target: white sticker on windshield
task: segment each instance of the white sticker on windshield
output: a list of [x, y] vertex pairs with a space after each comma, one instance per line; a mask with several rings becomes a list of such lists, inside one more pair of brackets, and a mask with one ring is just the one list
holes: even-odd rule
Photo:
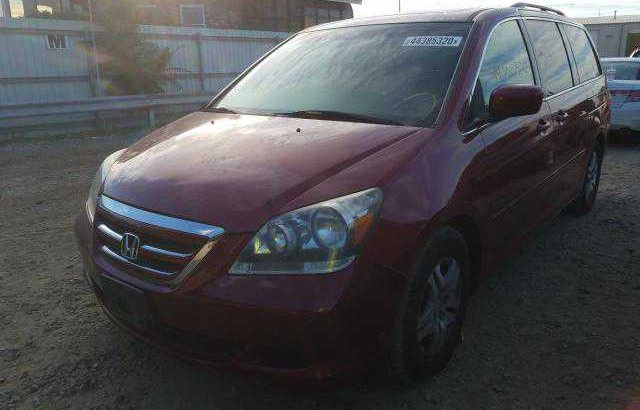
[[462, 36], [413, 36], [406, 38], [402, 45], [404, 47], [457, 47], [461, 44], [462, 40]]

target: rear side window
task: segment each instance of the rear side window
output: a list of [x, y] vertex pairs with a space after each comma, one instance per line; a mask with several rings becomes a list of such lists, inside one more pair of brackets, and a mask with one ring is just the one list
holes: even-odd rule
[[596, 56], [586, 33], [581, 29], [575, 26], [565, 25], [565, 29], [568, 41], [573, 52], [573, 53], [581, 83], [590, 80], [600, 75], [601, 73]]
[[490, 39], [485, 52], [471, 104], [470, 114], [467, 118], [469, 124], [488, 118], [488, 107], [491, 94], [495, 89], [503, 85], [525, 84], [534, 85], [534, 76], [529, 56], [522, 33], [516, 21], [509, 21], [502, 24], [495, 29]]
[[533, 48], [542, 79], [543, 85], [548, 93], [555, 94], [572, 87], [574, 85], [569, 61], [566, 49], [558, 27], [554, 22], [535, 20], [527, 20], [527, 29], [531, 37]]

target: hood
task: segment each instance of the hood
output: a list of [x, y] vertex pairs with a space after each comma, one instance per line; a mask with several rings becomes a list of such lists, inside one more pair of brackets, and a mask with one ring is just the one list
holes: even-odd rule
[[199, 112], [187, 116], [150, 134], [127, 149], [110, 170], [103, 188], [104, 194], [130, 205], [160, 213], [221, 226], [229, 232], [246, 232], [256, 230], [272, 216], [287, 211], [284, 207], [295, 198], [327, 179], [378, 151], [415, 132], [417, 128], [371, 124], [246, 115], [234, 115]]

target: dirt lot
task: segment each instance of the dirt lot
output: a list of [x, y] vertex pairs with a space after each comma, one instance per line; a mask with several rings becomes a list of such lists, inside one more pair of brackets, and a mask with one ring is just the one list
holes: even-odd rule
[[407, 391], [392, 387], [383, 380], [363, 380], [348, 386], [315, 393], [291, 390], [260, 379], [213, 372], [198, 368], [144, 346], [119, 330], [104, 316], [81, 276], [81, 267], [71, 227], [101, 158], [133, 141], [134, 136], [0, 144], [0, 408], [107, 408], [324, 409], [535, 408], [640, 409], [640, 165], [640, 146], [614, 146], [608, 151], [599, 200], [590, 216], [579, 218], [563, 213], [481, 286], [471, 300], [471, 312], [466, 324], [464, 341], [448, 368], [435, 378]]

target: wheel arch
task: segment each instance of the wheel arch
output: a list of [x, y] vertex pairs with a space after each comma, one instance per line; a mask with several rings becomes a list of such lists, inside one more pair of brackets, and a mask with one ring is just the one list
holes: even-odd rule
[[607, 131], [601, 129], [596, 136], [595, 141], [595, 145], [601, 144], [601, 148], [603, 152], [605, 151], [608, 144], [609, 136]]
[[445, 222], [442, 226], [447, 226], [452, 228], [459, 232], [463, 237], [468, 248], [471, 265], [472, 280], [471, 281], [472, 285], [470, 290], [474, 289], [481, 274], [483, 263], [483, 240], [479, 229], [474, 219], [468, 215], [459, 215]]
[[471, 291], [477, 283], [479, 278], [483, 276], [485, 265], [485, 242], [477, 218], [473, 217], [471, 212], [462, 212], [455, 214], [441, 215], [441, 217], [437, 217], [425, 228], [420, 236], [419, 244], [419, 248], [422, 248], [438, 229], [447, 227], [456, 230], [463, 238], [468, 248], [471, 264], [472, 282]]

